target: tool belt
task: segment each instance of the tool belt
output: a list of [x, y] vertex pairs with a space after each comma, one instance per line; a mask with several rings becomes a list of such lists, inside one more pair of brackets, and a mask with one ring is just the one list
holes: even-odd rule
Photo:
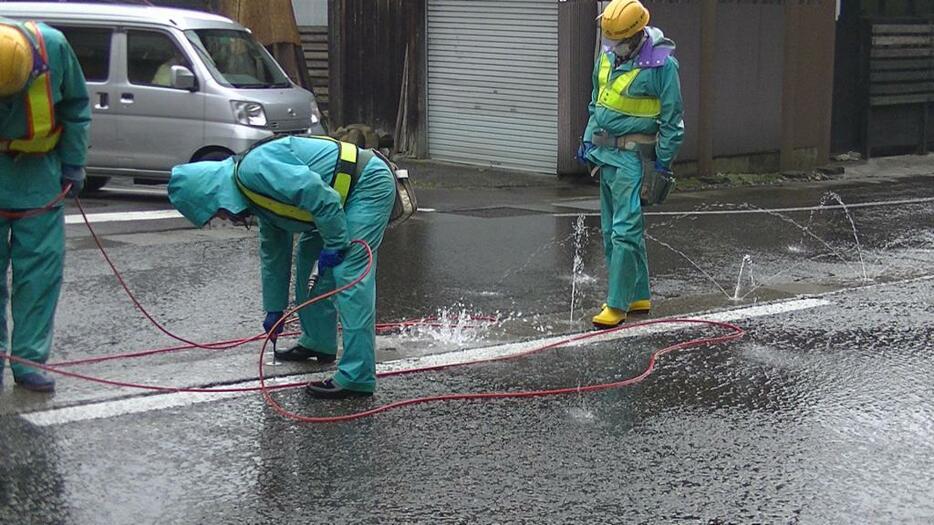
[[606, 130], [600, 129], [593, 133], [591, 142], [596, 146], [601, 147], [610, 147], [630, 151], [634, 151], [638, 149], [640, 144], [643, 145], [650, 144], [654, 145], [657, 139], [655, 135], [637, 133], [618, 136], [611, 135]]

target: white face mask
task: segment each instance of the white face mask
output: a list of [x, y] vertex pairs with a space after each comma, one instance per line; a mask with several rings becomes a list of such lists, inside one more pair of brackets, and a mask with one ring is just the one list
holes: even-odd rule
[[631, 58], [638, 50], [643, 42], [644, 32], [641, 32], [628, 39], [619, 41], [609, 40], [605, 38], [602, 41], [602, 48], [604, 52], [612, 52], [618, 57], [625, 59]]

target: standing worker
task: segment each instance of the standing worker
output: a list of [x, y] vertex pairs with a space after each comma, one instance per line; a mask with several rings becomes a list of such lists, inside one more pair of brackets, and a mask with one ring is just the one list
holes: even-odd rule
[[[62, 33], [42, 23], [29, 22], [23, 23], [0, 17], [0, 266], [2, 273], [0, 280], [0, 351], [6, 353], [9, 343], [12, 356], [39, 363], [46, 362], [50, 353], [53, 335], [53, 322], [62, 283], [65, 245], [64, 213], [59, 196], [70, 185], [67, 196], [76, 196], [84, 186], [86, 157], [91, 114], [85, 80], [76, 56]], [[16, 384], [31, 391], [50, 392], [54, 390], [54, 380], [35, 368], [16, 362], [11, 365]], [[8, 298], [11, 306], [12, 334], [8, 331], [6, 309]], [[7, 270], [12, 268], [12, 290], [7, 286]]]
[[589, 120], [578, 154], [578, 161], [593, 163], [599, 169], [601, 197], [601, 226], [608, 269], [608, 295], [602, 311], [592, 319], [597, 328], [616, 327], [625, 321], [628, 313], [649, 311], [651, 307], [647, 258], [644, 237], [644, 223], [640, 193], [644, 175], [643, 162], [647, 156], [655, 156], [652, 176], [671, 178], [671, 165], [683, 141], [683, 111], [677, 60], [671, 56], [676, 46], [659, 29], [647, 26], [650, 16], [648, 11], [638, 0], [612, 0], [599, 17], [602, 34], [602, 50], [594, 68], [592, 98], [589, 108]]
[[[336, 295], [336, 309], [333, 297], [299, 310], [302, 333], [297, 345], [287, 351], [274, 353], [279, 360], [302, 361], [314, 358], [320, 363], [334, 363], [337, 351], [337, 317], [339, 312], [344, 350], [335, 375], [327, 380], [310, 382], [305, 390], [316, 398], [341, 398], [372, 395], [376, 386], [375, 351], [376, 255], [396, 199], [396, 182], [390, 167], [372, 151], [326, 137], [285, 137], [258, 144], [240, 156], [221, 161], [192, 163], [175, 167], [169, 185], [169, 197], [175, 207], [199, 228], [215, 217], [240, 222], [252, 215], [259, 217], [263, 299], [266, 316], [263, 326], [267, 333], [281, 320], [288, 305], [294, 234], [299, 234], [295, 267], [295, 296], [297, 304], [352, 282], [365, 272], [369, 262], [365, 249], [351, 240], [365, 240], [373, 252], [373, 265], [363, 280]], [[313, 291], [309, 289], [309, 279], [316, 263], [321, 274]], [[274, 341], [282, 326], [270, 335]]]

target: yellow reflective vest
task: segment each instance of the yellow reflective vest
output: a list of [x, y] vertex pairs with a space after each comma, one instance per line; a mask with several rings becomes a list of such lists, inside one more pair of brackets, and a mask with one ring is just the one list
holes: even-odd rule
[[[27, 118], [26, 128], [27, 132], [24, 137], [10, 140], [0, 140], [0, 151], [6, 151], [16, 153], [43, 154], [53, 150], [57, 145], [61, 135], [62, 127], [56, 123], [50, 72], [48, 68], [34, 79], [26, 91], [25, 98]], [[43, 37], [35, 23], [30, 21], [24, 25], [35, 37], [40, 56], [45, 64], [49, 63], [47, 51]]]
[[[308, 211], [293, 205], [279, 201], [252, 190], [242, 183], [239, 177], [236, 173], [239, 169], [239, 164], [249, 151], [266, 142], [262, 141], [241, 154], [235, 169], [235, 180], [239, 190], [254, 205], [279, 217], [305, 223], [314, 223], [314, 216]], [[312, 138], [330, 141], [338, 145], [340, 149], [332, 186], [340, 196], [342, 206], [345, 204], [358, 172], [357, 168], [359, 152], [358, 147], [354, 144], [342, 142], [327, 136], [313, 136], [307, 138]], [[282, 137], [275, 137], [274, 140]]]
[[629, 95], [629, 89], [634, 80], [642, 70], [637, 68], [623, 74], [610, 81], [610, 77], [613, 70], [613, 65], [607, 53], [603, 53], [600, 60], [598, 94], [596, 104], [617, 111], [628, 116], [644, 118], [658, 118], [661, 113], [661, 100], [656, 97], [635, 97]]

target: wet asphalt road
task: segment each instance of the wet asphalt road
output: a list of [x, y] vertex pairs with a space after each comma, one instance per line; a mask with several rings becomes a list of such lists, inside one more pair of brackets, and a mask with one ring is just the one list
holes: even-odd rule
[[[534, 400], [453, 402], [404, 408], [355, 422], [313, 426], [294, 423], [270, 411], [257, 395], [159, 404], [177, 394], [151, 396], [62, 378], [54, 398], [24, 394], [11, 387], [8, 374], [0, 401], [0, 523], [570, 523], [928, 523], [934, 521], [934, 365], [931, 354], [934, 325], [934, 188], [926, 176], [680, 194], [646, 218], [656, 317], [730, 310], [747, 333], [742, 341], [668, 355], [646, 382], [623, 389]], [[595, 186], [518, 178], [505, 182], [426, 186], [418, 194], [427, 211], [388, 235], [380, 254], [378, 319], [385, 321], [431, 316], [496, 315], [493, 326], [470, 322], [379, 337], [382, 363], [585, 331], [605, 289]], [[145, 305], [172, 330], [202, 342], [254, 334], [261, 320], [255, 232], [220, 226], [196, 232], [179, 219], [97, 223], [109, 252]], [[374, 399], [326, 404], [309, 402], [299, 390], [276, 395], [287, 408], [309, 415], [336, 415], [429, 394], [546, 389], [615, 381], [641, 372], [651, 351], [690, 337], [723, 331], [687, 329], [557, 349], [526, 358], [383, 379]], [[57, 321], [54, 361], [162, 347], [172, 344], [133, 312], [81, 225], [71, 225], [65, 287]], [[256, 376], [256, 345], [225, 352], [190, 352], [74, 368], [90, 375], [162, 385], [193, 386], [244, 382]], [[166, 209], [162, 189], [115, 188], [85, 200], [89, 213]], [[748, 211], [838, 204], [828, 190], [853, 207], [762, 213]], [[319, 371], [314, 365], [269, 367], [274, 376]], [[744, 315], [762, 303], [777, 306], [771, 315]], [[820, 300], [809, 308], [786, 308], [803, 296]]]

